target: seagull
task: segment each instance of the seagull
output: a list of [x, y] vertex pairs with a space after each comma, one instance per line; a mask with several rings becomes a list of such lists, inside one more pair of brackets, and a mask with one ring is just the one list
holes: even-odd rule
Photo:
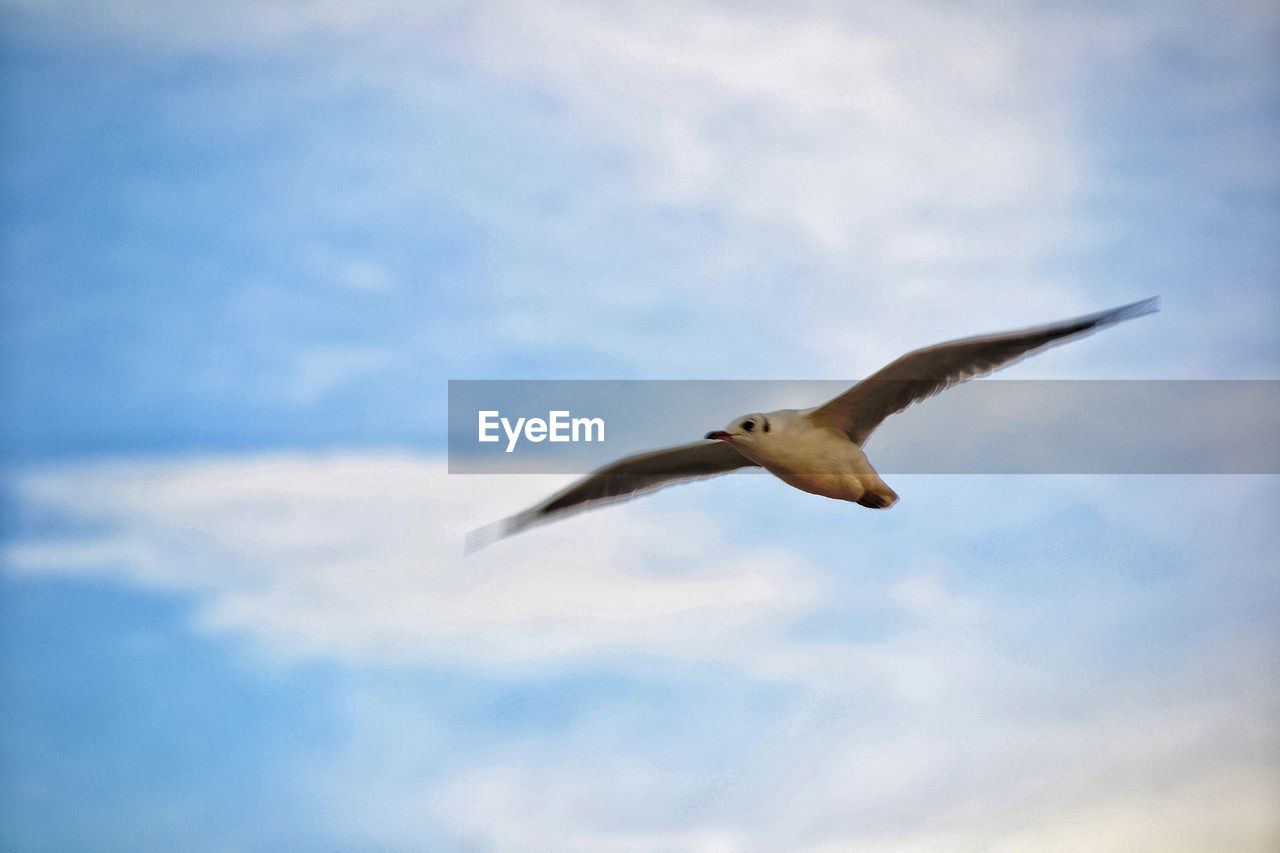
[[992, 372], [1038, 352], [1114, 324], [1158, 311], [1158, 296], [1132, 304], [1044, 326], [949, 341], [909, 352], [833, 399], [811, 409], [751, 413], [735, 419], [724, 429], [709, 431], [701, 441], [629, 456], [592, 472], [541, 503], [518, 514], [474, 531], [467, 537], [468, 552], [534, 526], [671, 485], [760, 466], [793, 487], [820, 496], [854, 503], [872, 509], [888, 509], [898, 501], [898, 494], [882, 480], [863, 451], [864, 444], [883, 420], [952, 386]]

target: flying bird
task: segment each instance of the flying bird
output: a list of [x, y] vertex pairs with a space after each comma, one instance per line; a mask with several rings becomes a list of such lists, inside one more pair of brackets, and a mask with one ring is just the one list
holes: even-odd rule
[[1158, 311], [1158, 296], [1131, 304], [1073, 319], [1024, 330], [958, 339], [909, 352], [833, 399], [811, 409], [751, 413], [735, 419], [726, 428], [707, 432], [703, 441], [632, 455], [596, 470], [534, 507], [469, 534], [468, 551], [575, 512], [638, 496], [672, 484], [719, 475], [743, 468], [761, 467], [795, 488], [825, 497], [848, 501], [873, 509], [887, 509], [896, 503], [899, 495], [881, 479], [861, 448], [883, 420], [952, 386], [992, 372], [1042, 350], [1120, 322]]

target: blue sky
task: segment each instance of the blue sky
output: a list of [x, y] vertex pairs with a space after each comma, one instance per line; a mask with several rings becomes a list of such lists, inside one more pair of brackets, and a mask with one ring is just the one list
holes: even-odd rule
[[4, 491], [0, 637], [0, 837], [13, 849], [652, 850], [1273, 849], [1280, 835], [1275, 478], [1265, 477], [897, 477], [894, 511], [866, 514], [753, 476], [700, 484], [539, 530], [463, 561], [462, 532], [525, 506], [559, 484], [557, 477], [450, 477], [444, 470], [448, 378], [857, 378], [913, 345], [1093, 311], [1160, 293], [1163, 312], [1017, 365], [1010, 377], [1276, 378], [1280, 256], [1280, 18], [1273, 4], [988, 5], [963, 11], [930, 4], [575, 4], [235, 3], [181, 8], [139, 0], [94, 6], [61, 2], [5, 4], [0, 412]]

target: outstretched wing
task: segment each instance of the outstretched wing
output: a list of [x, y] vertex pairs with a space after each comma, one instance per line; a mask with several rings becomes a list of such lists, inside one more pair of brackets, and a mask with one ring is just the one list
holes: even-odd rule
[[472, 551], [532, 526], [557, 519], [576, 512], [623, 500], [676, 483], [713, 476], [757, 465], [724, 441], [700, 441], [695, 443], [630, 456], [598, 469], [540, 504], [516, 515], [472, 532], [467, 538], [467, 550]]
[[974, 337], [939, 344], [911, 352], [899, 358], [839, 396], [811, 411], [808, 416], [816, 424], [844, 433], [856, 444], [862, 445], [881, 422], [916, 402], [932, 396], [951, 386], [991, 372], [1041, 350], [1090, 333], [1100, 328], [1158, 311], [1158, 296], [1106, 311], [1041, 327], [999, 334]]

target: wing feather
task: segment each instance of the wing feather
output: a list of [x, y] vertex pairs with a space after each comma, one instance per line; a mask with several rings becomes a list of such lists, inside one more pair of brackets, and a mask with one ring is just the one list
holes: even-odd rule
[[885, 419], [954, 385], [991, 372], [1047, 348], [1090, 333], [1106, 326], [1158, 311], [1158, 296], [1121, 307], [1045, 326], [998, 334], [956, 340], [913, 351], [899, 358], [839, 396], [811, 411], [808, 416], [815, 423], [844, 433], [860, 447]]
[[672, 484], [724, 474], [745, 467], [759, 467], [729, 444], [719, 441], [700, 441], [694, 443], [629, 456], [596, 470], [539, 504], [518, 514], [475, 531], [468, 535], [467, 550], [472, 551], [533, 526], [563, 517], [576, 512], [628, 499]]

